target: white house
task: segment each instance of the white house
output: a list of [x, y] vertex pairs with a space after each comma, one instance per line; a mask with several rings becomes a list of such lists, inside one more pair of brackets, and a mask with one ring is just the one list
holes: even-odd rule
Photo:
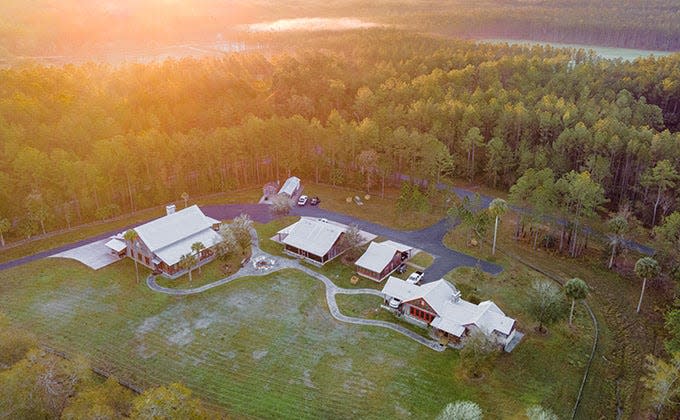
[[386, 277], [395, 270], [398, 266], [409, 258], [413, 250], [412, 247], [391, 241], [386, 241], [381, 243], [371, 242], [367, 250], [356, 262], [357, 273], [362, 276], [378, 282], [382, 281]]
[[159, 271], [167, 277], [173, 278], [182, 274], [179, 264], [181, 256], [195, 252], [191, 249], [193, 243], [201, 242], [206, 248], [197, 256], [200, 262], [214, 257], [214, 247], [223, 239], [216, 231], [220, 222], [212, 218], [205, 216], [198, 206], [194, 205], [174, 213], [174, 206], [168, 209], [168, 215], [134, 228], [138, 236], [132, 243], [125, 241], [122, 233], [113, 238], [105, 244], [113, 251], [120, 254], [124, 251], [127, 256], [135, 259], [140, 263], [155, 271]]
[[299, 221], [283, 229], [277, 233], [277, 237], [280, 242], [284, 244], [284, 252], [294, 256], [302, 257], [315, 264], [324, 264], [341, 254], [344, 250], [341, 249], [341, 240], [346, 231], [347, 227], [324, 219], [302, 217]]
[[505, 315], [501, 309], [491, 301], [486, 301], [476, 304], [463, 300], [460, 293], [455, 286], [443, 279], [421, 285], [411, 284], [391, 276], [386, 283], [382, 291], [386, 304], [395, 309], [402, 315], [431, 326], [437, 336], [446, 338], [453, 343], [458, 343], [473, 330], [479, 330], [492, 340], [502, 346], [508, 351], [513, 349], [508, 345], [513, 342], [512, 348], [522, 336], [515, 328], [515, 320]]
[[283, 185], [279, 191], [279, 194], [283, 194], [287, 195], [292, 198], [301, 190], [301, 182], [298, 177], [292, 176], [285, 181]]

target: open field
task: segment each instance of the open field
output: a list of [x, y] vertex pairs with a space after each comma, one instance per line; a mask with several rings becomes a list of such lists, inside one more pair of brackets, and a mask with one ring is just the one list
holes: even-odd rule
[[[81, 353], [120, 378], [144, 387], [181, 380], [205, 400], [220, 406], [235, 417], [330, 417], [335, 418], [368, 417], [432, 417], [451, 401], [468, 398], [479, 402], [487, 413], [503, 417], [515, 415], [531, 404], [544, 404], [565, 417], [569, 412], [583, 369], [590, 338], [587, 323], [573, 331], [563, 326], [554, 327], [546, 338], [529, 334], [515, 352], [497, 359], [494, 370], [485, 380], [468, 381], [454, 350], [438, 354], [390, 330], [341, 324], [332, 319], [326, 306], [323, 285], [300, 272], [286, 271], [259, 278], [246, 278], [199, 295], [181, 298], [154, 293], [134, 281], [134, 264], [127, 259], [94, 273], [76, 262], [49, 259], [0, 272], [0, 307], [15, 324], [33, 331], [46, 344], [71, 353]], [[523, 276], [517, 275], [516, 281], [491, 277], [480, 280], [488, 286], [478, 285], [480, 297], [491, 294], [509, 314], [518, 316], [522, 330], [530, 329], [529, 321], [520, 313]], [[372, 310], [376, 300], [343, 296], [338, 301], [349, 314]], [[454, 275], [459, 284], [472, 272]]]

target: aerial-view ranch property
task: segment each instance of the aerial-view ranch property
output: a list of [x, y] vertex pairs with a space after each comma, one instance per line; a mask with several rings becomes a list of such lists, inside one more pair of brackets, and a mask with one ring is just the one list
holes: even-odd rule
[[189, 419], [667, 420], [680, 419], [680, 0], [425, 1], [199, 0], [0, 0], [0, 420]]
[[[580, 372], [565, 372], [565, 380], [547, 387], [516, 389], [510, 394], [474, 386], [479, 376], [504, 383], [508, 372], [542, 372], [533, 353], [546, 351], [571, 333], [555, 329], [553, 338], [538, 346], [522, 332], [521, 322], [506, 315], [491, 299], [473, 303], [464, 299], [457, 283], [467, 290], [477, 281], [466, 272], [457, 273], [455, 256], [446, 260], [448, 279], [427, 279], [428, 266], [444, 258], [426, 253], [416, 236], [358, 220], [347, 224], [333, 221], [334, 212], [298, 205], [296, 212], [323, 212], [323, 216], [292, 217], [281, 229], [278, 218], [266, 223], [246, 223], [250, 255], [228, 276], [210, 268], [220, 262], [225, 233], [232, 225], [229, 220], [219, 222], [194, 205], [178, 210], [168, 205], [166, 215], [99, 240], [14, 269], [3, 271], [3, 304], [15, 323], [30, 323], [48, 344], [68, 352], [77, 349], [124, 383], [143, 387], [180, 380], [207, 402], [230, 407], [232, 413], [255, 417], [285, 416], [317, 417], [320, 413], [339, 417], [434, 415], [457, 394], [464, 396], [476, 395], [496, 410], [513, 411], [521, 394], [537, 401], [579, 381]], [[472, 372], [461, 354], [469, 338], [482, 336], [496, 355], [483, 370]], [[497, 285], [491, 297], [506, 301], [503, 290], [509, 290], [502, 273], [481, 277]], [[87, 260], [93, 252], [112, 257], [104, 267], [86, 268]], [[174, 285], [200, 266], [211, 277]], [[41, 280], [19, 286], [16, 279], [34, 272]], [[144, 281], [137, 285], [134, 278], [139, 267]], [[225, 205], [224, 212], [250, 207]], [[193, 255], [190, 265], [179, 263]]]

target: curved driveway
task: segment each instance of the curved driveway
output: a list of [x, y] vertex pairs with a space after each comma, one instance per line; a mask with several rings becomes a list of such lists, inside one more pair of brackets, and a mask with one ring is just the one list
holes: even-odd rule
[[[292, 209], [291, 215], [324, 218], [346, 224], [356, 224], [360, 229], [392, 240], [410, 245], [432, 254], [435, 258], [434, 263], [426, 270], [423, 278], [424, 282], [436, 281], [455, 268], [462, 266], [478, 267], [487, 272], [494, 275], [503, 271], [500, 266], [450, 249], [444, 246], [442, 242], [444, 236], [452, 226], [448, 219], [443, 219], [437, 223], [424, 229], [415, 231], [400, 231], [344, 214], [334, 212], [317, 207], [305, 206]], [[254, 221], [265, 223], [274, 219], [269, 211], [269, 206], [265, 204], [251, 205], [238, 205], [221, 205], [201, 207], [206, 215], [220, 220], [231, 219], [242, 213], [248, 213]]]
[[[311, 269], [300, 264], [300, 260], [273, 256], [259, 249], [257, 235], [253, 229], [251, 233], [252, 243], [252, 256], [248, 264], [237, 272], [223, 279], [199, 287], [188, 289], [175, 289], [163, 287], [158, 285], [154, 276], [149, 276], [146, 282], [148, 287], [154, 291], [177, 296], [184, 296], [200, 293], [216, 287], [221, 286], [243, 277], [260, 277], [278, 271], [286, 269], [296, 269], [320, 281], [325, 285], [326, 293], [326, 299], [330, 313], [336, 320], [347, 323], [368, 326], [375, 326], [389, 329], [402, 334], [431, 349], [440, 352], [447, 348], [436, 341], [428, 339], [400, 325], [385, 321], [350, 317], [341, 313], [335, 298], [336, 294], [358, 295], [367, 294], [382, 297], [382, 293], [374, 289], [348, 289], [340, 288], [325, 276]], [[252, 262], [261, 258], [265, 258], [273, 262], [272, 268], [265, 270], [256, 269]]]
[[[451, 223], [445, 218], [433, 226], [420, 230], [406, 232], [392, 229], [346, 215], [314, 207], [296, 207], [291, 214], [303, 216], [323, 217], [347, 224], [357, 224], [361, 229], [421, 248], [436, 257], [434, 263], [425, 272], [423, 281], [427, 282], [437, 280], [454, 268], [461, 266], [478, 266], [483, 270], [492, 274], [497, 274], [503, 270], [500, 266], [448, 249], [441, 242]], [[274, 219], [267, 205], [253, 204], [236, 204], [232, 205], [214, 205], [200, 206], [204, 213], [219, 220], [231, 219], [243, 213], [248, 214], [254, 220], [261, 223], [268, 223]], [[99, 240], [106, 238], [135, 226], [133, 225], [110, 232], [104, 233], [91, 238], [0, 264], [0, 271], [43, 258]], [[474, 195], [473, 191], [449, 186], [443, 183], [436, 186], [440, 189], [448, 188], [461, 197]], [[646, 255], [652, 255], [654, 250], [646, 246], [630, 241], [627, 246]], [[481, 205], [487, 207], [493, 198], [485, 195], [480, 195]]]

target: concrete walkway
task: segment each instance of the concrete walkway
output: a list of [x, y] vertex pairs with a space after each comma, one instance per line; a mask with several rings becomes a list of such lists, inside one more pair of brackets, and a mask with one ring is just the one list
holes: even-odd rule
[[101, 240], [72, 249], [68, 250], [49, 256], [49, 258], [64, 258], [73, 259], [82, 263], [94, 270], [98, 270], [116, 262], [120, 260], [121, 258], [111, 252], [111, 250], [104, 245], [110, 239], [106, 238]]
[[[224, 285], [243, 277], [260, 277], [280, 270], [291, 269], [299, 270], [323, 283], [326, 289], [326, 300], [331, 315], [338, 321], [357, 325], [374, 326], [390, 329], [396, 332], [400, 333], [433, 350], [441, 352], [445, 350], [444, 346], [433, 340], [428, 339], [400, 325], [385, 321], [357, 318], [344, 315], [339, 309], [335, 298], [336, 294], [355, 295], [372, 295], [382, 297], [382, 293], [374, 289], [346, 289], [338, 287], [327, 277], [301, 264], [299, 260], [274, 256], [263, 251], [259, 247], [259, 241], [256, 233], [253, 228], [251, 232], [252, 246], [252, 255], [249, 262], [237, 272], [223, 279], [199, 287], [188, 289], [176, 289], [163, 287], [157, 284], [155, 276], [149, 276], [146, 282], [148, 287], [154, 291], [176, 296], [183, 296], [201, 293], [216, 287]], [[258, 268], [254, 263], [261, 260], [266, 260], [271, 264], [265, 268]]]

